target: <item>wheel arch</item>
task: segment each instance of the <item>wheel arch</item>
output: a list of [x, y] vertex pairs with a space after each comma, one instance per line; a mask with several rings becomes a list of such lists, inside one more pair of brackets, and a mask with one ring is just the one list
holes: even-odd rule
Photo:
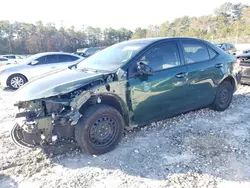
[[227, 81], [231, 83], [233, 87], [234, 92], [236, 89], [236, 82], [234, 78], [232, 78], [234, 77], [230, 75], [226, 77], [221, 81], [221, 83], [220, 84], [224, 82], [225, 81]]
[[110, 106], [114, 108], [119, 111], [124, 119], [126, 127], [127, 126], [129, 125], [129, 112], [127, 108], [127, 106], [123, 100], [118, 96], [113, 94], [99, 94], [97, 95], [92, 95], [79, 109], [80, 114], [82, 114], [83, 115], [85, 110], [91, 106], [97, 104], [105, 104]]
[[9, 75], [8, 79], [6, 81], [6, 85], [9, 86], [9, 82], [11, 77], [15, 75], [19, 75], [24, 77], [26, 80], [26, 82], [28, 82], [28, 78], [23, 74], [19, 73], [14, 73], [10, 75]]

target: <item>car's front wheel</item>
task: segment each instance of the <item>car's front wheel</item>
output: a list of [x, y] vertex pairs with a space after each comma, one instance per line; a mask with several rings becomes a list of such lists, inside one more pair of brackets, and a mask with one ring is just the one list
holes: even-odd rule
[[78, 144], [82, 150], [86, 150], [88, 153], [98, 155], [103, 154], [110, 151], [114, 149], [121, 140], [124, 129], [124, 120], [122, 116], [119, 111], [114, 108], [110, 106], [101, 104], [97, 104], [90, 107], [86, 110], [82, 118], [78, 122], [75, 128], [75, 137]]
[[214, 101], [211, 106], [212, 109], [218, 111], [222, 111], [226, 110], [229, 106], [232, 100], [233, 92], [233, 87], [231, 83], [227, 81], [223, 81], [220, 85], [217, 91]]
[[27, 80], [24, 76], [19, 74], [15, 74], [15, 75], [10, 76], [8, 80], [8, 83], [7, 83], [10, 88], [16, 90], [20, 88], [22, 86], [27, 82]]

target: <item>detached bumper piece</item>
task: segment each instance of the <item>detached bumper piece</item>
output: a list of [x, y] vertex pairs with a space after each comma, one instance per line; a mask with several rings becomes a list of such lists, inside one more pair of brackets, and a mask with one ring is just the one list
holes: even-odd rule
[[15, 124], [13, 128], [12, 127], [11, 136], [14, 143], [21, 147], [29, 148], [33, 148], [41, 143], [42, 139], [41, 138], [41, 134], [38, 132], [30, 132], [30, 133], [25, 131], [19, 124]]
[[35, 117], [29, 112], [23, 112], [25, 113], [20, 113], [16, 114], [17, 122], [12, 129], [11, 133], [12, 141], [19, 146], [27, 148], [42, 147], [42, 148], [54, 145], [59, 141], [60, 142], [63, 140], [70, 140], [74, 139], [74, 126], [72, 126], [68, 120], [64, 118], [62, 118], [55, 120], [51, 118], [53, 117], [44, 117], [28, 118], [31, 117]]

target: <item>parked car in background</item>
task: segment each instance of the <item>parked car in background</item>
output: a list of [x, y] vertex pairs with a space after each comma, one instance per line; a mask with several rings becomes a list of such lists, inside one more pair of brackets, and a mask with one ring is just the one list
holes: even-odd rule
[[243, 53], [250, 53], [250, 49], [246, 49], [248, 50], [244, 50]]
[[15, 63], [17, 63], [21, 61], [26, 57], [21, 55], [8, 54], [6, 55], [2, 55], [0, 56], [8, 59], [10, 60], [8, 61], [11, 61]]
[[236, 54], [236, 59], [237, 57], [238, 61], [240, 61], [240, 65], [242, 69], [242, 76], [241, 83], [246, 84], [250, 84], [250, 51], [249, 53], [245, 53], [237, 55]]
[[206, 41], [192, 38], [155, 38], [128, 41], [116, 44], [103, 50], [79, 63], [75, 69], [60, 70], [56, 72], [31, 81], [18, 90], [13, 97], [15, 105], [20, 110], [28, 113], [18, 113], [16, 117], [20, 117], [22, 121], [14, 126], [11, 132], [11, 137], [15, 143], [24, 147], [49, 147], [56, 140], [67, 138], [74, 138], [83, 150], [96, 155], [108, 152], [115, 148], [121, 139], [125, 127], [130, 128], [177, 115], [188, 111], [210, 106], [214, 110], [221, 111], [226, 110], [229, 106], [240, 79], [239, 65], [235, 57], [226, 53], [219, 48]]
[[78, 50], [76, 53], [76, 54], [86, 58], [91, 56], [96, 53], [104, 49], [106, 47], [91, 47], [89, 48], [85, 48], [81, 50]]
[[1, 57], [0, 55], [0, 66], [6, 66], [7, 65], [14, 64], [17, 62], [14, 62], [4, 57]]
[[13, 89], [17, 89], [33, 78], [43, 74], [57, 69], [66, 68], [70, 65], [71, 65], [82, 59], [82, 57], [73, 54], [65, 53], [51, 52], [47, 52], [49, 53], [40, 53], [29, 57], [20, 62], [16, 65], [5, 67], [0, 70], [0, 78], [1, 86], [4, 87], [9, 87]]
[[215, 44], [215, 45], [228, 53], [232, 55], [236, 55], [237, 51], [235, 47], [232, 43], [217, 43], [219, 44]]

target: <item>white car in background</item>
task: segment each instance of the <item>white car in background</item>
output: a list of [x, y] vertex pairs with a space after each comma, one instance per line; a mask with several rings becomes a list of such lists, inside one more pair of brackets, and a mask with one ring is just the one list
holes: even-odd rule
[[68, 68], [69, 65], [75, 64], [83, 60], [84, 58], [80, 56], [68, 53], [54, 52], [49, 52], [45, 53], [41, 53], [31, 56], [16, 64], [5, 66], [0, 67], [0, 79], [1, 87], [9, 87], [13, 89], [17, 89], [23, 85], [30, 80], [43, 74], [59, 69], [64, 68]]
[[0, 57], [5, 58], [6, 58], [10, 61], [8, 62], [17, 63], [23, 60], [24, 58], [25, 60], [25, 56], [20, 55], [8, 54], [6, 55], [1, 55]]
[[2, 66], [11, 65], [9, 64], [13, 64], [16, 63], [4, 57], [1, 57], [0, 55], [0, 68]]

